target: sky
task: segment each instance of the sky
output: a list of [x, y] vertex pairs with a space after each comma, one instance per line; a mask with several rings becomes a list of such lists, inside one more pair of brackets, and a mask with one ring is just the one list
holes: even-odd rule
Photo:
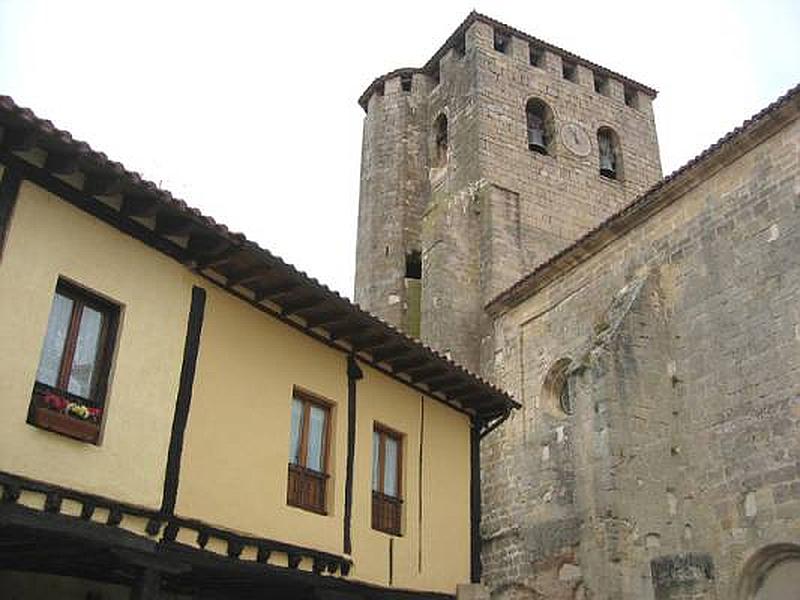
[[278, 2], [146, 0], [0, 0], [0, 92], [161, 186], [347, 296], [352, 298], [363, 112], [356, 99], [375, 77], [399, 67], [421, 67], [473, 9], [659, 90], [654, 106], [664, 174], [670, 173], [800, 81], [800, 0], [551, 1], [407, 0], [396, 2]]

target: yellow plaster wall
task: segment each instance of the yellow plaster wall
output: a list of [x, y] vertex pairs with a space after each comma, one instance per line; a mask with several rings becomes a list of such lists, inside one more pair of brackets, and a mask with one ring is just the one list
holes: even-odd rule
[[[343, 521], [347, 436], [347, 384], [345, 355], [254, 309], [211, 284], [208, 293], [192, 402], [183, 452], [177, 507], [177, 514], [252, 535], [276, 539], [337, 554], [343, 553]], [[352, 533], [354, 566], [349, 578], [383, 586], [389, 586], [389, 535], [371, 529], [372, 426], [377, 422], [403, 433], [403, 535], [393, 540], [393, 585], [397, 587], [454, 593], [456, 584], [469, 581], [469, 419], [383, 374], [363, 364], [364, 378], [358, 382], [357, 421]], [[295, 384], [333, 401], [327, 516], [286, 505], [286, 496], [291, 394]], [[425, 413], [423, 452], [423, 527], [428, 533], [420, 536], [419, 517], [420, 447], [423, 401]]]
[[[160, 503], [169, 437], [176, 396], [190, 299], [191, 275], [177, 263], [86, 214], [29, 182], [22, 183], [0, 265], [0, 381], [0, 469], [30, 477], [144, 506], [157, 507]], [[123, 305], [112, 378], [109, 383], [103, 433], [99, 447], [29, 426], [25, 421], [56, 283], [60, 275]]]
[[[207, 289], [207, 301], [191, 407], [184, 443], [176, 513], [222, 527], [341, 555], [347, 439], [347, 384], [345, 355], [253, 308], [153, 250], [27, 182], [22, 186], [0, 267], [0, 314], [16, 316], [0, 320], [0, 411], [0, 469], [151, 508], [159, 505], [193, 283]], [[454, 593], [456, 584], [469, 581], [469, 422], [467, 417], [362, 363], [364, 378], [359, 382], [352, 533], [354, 567], [349, 578], [383, 586], [389, 585], [389, 535], [371, 529], [372, 429], [376, 421], [403, 433], [403, 534], [393, 541], [393, 586]], [[29, 426], [25, 419], [57, 276], [64, 276], [123, 305], [101, 445], [93, 446]], [[319, 515], [286, 505], [291, 386], [301, 386], [333, 401], [327, 515]]]
[[397, 587], [454, 593], [456, 584], [469, 582], [470, 515], [469, 502], [470, 468], [470, 425], [467, 417], [363, 364], [364, 378], [358, 382], [358, 398], [353, 515], [354, 578], [389, 585], [390, 535], [371, 529], [371, 496], [372, 432], [376, 422], [403, 433], [402, 480], [403, 513], [402, 535], [392, 540], [392, 584]]
[[[213, 285], [209, 285], [191, 408], [186, 432], [176, 512], [182, 516], [198, 518], [209, 523], [245, 532], [340, 554], [342, 549], [347, 422], [347, 384], [345, 355], [253, 308]], [[327, 502], [328, 515], [320, 515], [287, 505], [286, 497], [290, 420], [290, 403], [293, 385], [297, 385], [333, 401], [330, 463]]]

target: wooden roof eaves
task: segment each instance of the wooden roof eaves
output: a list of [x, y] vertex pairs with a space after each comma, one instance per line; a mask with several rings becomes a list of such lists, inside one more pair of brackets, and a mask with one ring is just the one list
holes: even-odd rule
[[[38, 118], [29, 110], [16, 106], [10, 98], [0, 95], [0, 126], [7, 128], [9, 123], [36, 130], [38, 141], [50, 136], [60, 139], [60, 153], [79, 157], [80, 166], [92, 165], [92, 173], [123, 178], [122, 186], [116, 192], [120, 199], [117, 209], [87, 193], [72, 182], [46, 170], [47, 159], [36, 162], [7, 147], [0, 148], [0, 162], [21, 171], [24, 177], [52, 191], [77, 207], [178, 261], [220, 287], [314, 337], [343, 351], [351, 353], [358, 350], [349, 345], [347, 337], [336, 338], [326, 333], [325, 326], [314, 330], [292, 315], [283, 314], [280, 299], [261, 293], [260, 288], [228, 285], [226, 274], [213, 267], [214, 258], [226, 252], [248, 254], [248, 259], [280, 274], [282, 280], [300, 292], [304, 302], [288, 307], [289, 312], [323, 307], [342, 313], [342, 318], [359, 326], [354, 332], [362, 333], [366, 330], [385, 333], [395, 344], [398, 351], [409, 351], [473, 382], [490, 401], [484, 404], [494, 407], [498, 399], [508, 411], [519, 406], [508, 394], [354, 304], [315, 279], [302, 272], [239, 233], [235, 233], [165, 191], [91, 149], [87, 144], [73, 140], [70, 134], [58, 130], [49, 122]], [[125, 214], [123, 189], [126, 194], [155, 202], [148, 209], [152, 223], [148, 224]], [[365, 362], [423, 392], [431, 394], [426, 388], [370, 357]], [[446, 398], [447, 403], [457, 402], [458, 398]], [[477, 412], [482, 410], [481, 405], [474, 405]], [[266, 303], [277, 306], [279, 310], [269, 307]]]

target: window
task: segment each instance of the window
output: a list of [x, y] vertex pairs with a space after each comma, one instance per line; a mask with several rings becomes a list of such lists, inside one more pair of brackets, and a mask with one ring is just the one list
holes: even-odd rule
[[638, 94], [636, 90], [626, 85], [624, 88], [624, 100], [626, 105], [633, 108], [638, 108]]
[[609, 81], [607, 77], [597, 73], [593, 73], [594, 81], [594, 88], [596, 92], [602, 95], [609, 96]]
[[494, 32], [494, 49], [499, 52], [504, 53], [508, 53], [510, 48], [511, 36], [506, 32], [495, 29]]
[[97, 443], [103, 416], [106, 391], [118, 323], [119, 307], [63, 280], [59, 280], [52, 303], [29, 410], [28, 423], [40, 428], [56, 432], [86, 442]]
[[448, 143], [448, 123], [447, 118], [444, 114], [440, 114], [434, 123], [434, 166], [438, 167], [442, 167], [447, 163]]
[[412, 89], [412, 75], [409, 73], [405, 73], [400, 75], [401, 90], [404, 92], [410, 92]]
[[405, 269], [405, 277], [418, 280], [421, 279], [422, 269], [422, 265], [421, 254], [419, 250], [415, 250], [406, 254]]
[[312, 394], [295, 388], [291, 405], [291, 419], [288, 476], [287, 504], [326, 515], [325, 491], [328, 477], [327, 473], [328, 449], [330, 434], [330, 404]]
[[401, 535], [401, 520], [402, 508], [401, 489], [402, 435], [376, 424], [373, 433], [373, 450], [372, 473], [373, 487], [372, 498], [372, 528], [393, 535]]
[[422, 274], [422, 261], [420, 251], [415, 250], [406, 254], [406, 263], [404, 283], [405, 291], [405, 303], [406, 307], [403, 325], [404, 331], [416, 338], [420, 337]]
[[548, 106], [542, 101], [538, 99], [530, 99], [526, 105], [526, 114], [527, 136], [529, 150], [546, 155], [550, 153], [550, 148], [553, 137], [552, 113]]
[[571, 364], [571, 360], [567, 358], [562, 358], [553, 365], [545, 378], [542, 393], [545, 401], [545, 405], [556, 414], [570, 415], [574, 413], [574, 400], [569, 381], [569, 372]]
[[563, 78], [572, 82], [577, 82], [577, 65], [573, 62], [566, 60], [562, 60], [562, 74]]
[[538, 46], [531, 44], [529, 47], [529, 61], [531, 66], [543, 68], [545, 66], [544, 62], [545, 54], [544, 49]]
[[618, 137], [614, 131], [607, 127], [601, 127], [597, 134], [600, 174], [609, 179], [619, 179], [620, 171], [620, 154]]

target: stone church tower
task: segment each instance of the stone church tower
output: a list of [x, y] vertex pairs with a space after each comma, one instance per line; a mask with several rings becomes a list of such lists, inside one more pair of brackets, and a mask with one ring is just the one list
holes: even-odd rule
[[797, 600], [800, 581], [800, 193], [800, 86], [795, 88], [662, 180], [652, 106], [654, 90], [474, 12], [422, 68], [397, 70], [375, 80], [359, 100], [365, 111], [355, 295], [357, 303], [488, 379], [512, 395], [522, 407], [481, 442], [482, 542], [483, 579], [494, 600]]
[[564, 248], [657, 181], [662, 174], [652, 108], [655, 90], [473, 12], [423, 68], [397, 70], [375, 80], [359, 99], [365, 111], [357, 251], [355, 299], [358, 304], [479, 373], [487, 356], [481, 345], [489, 329], [483, 307], [495, 296], [552, 255]]

